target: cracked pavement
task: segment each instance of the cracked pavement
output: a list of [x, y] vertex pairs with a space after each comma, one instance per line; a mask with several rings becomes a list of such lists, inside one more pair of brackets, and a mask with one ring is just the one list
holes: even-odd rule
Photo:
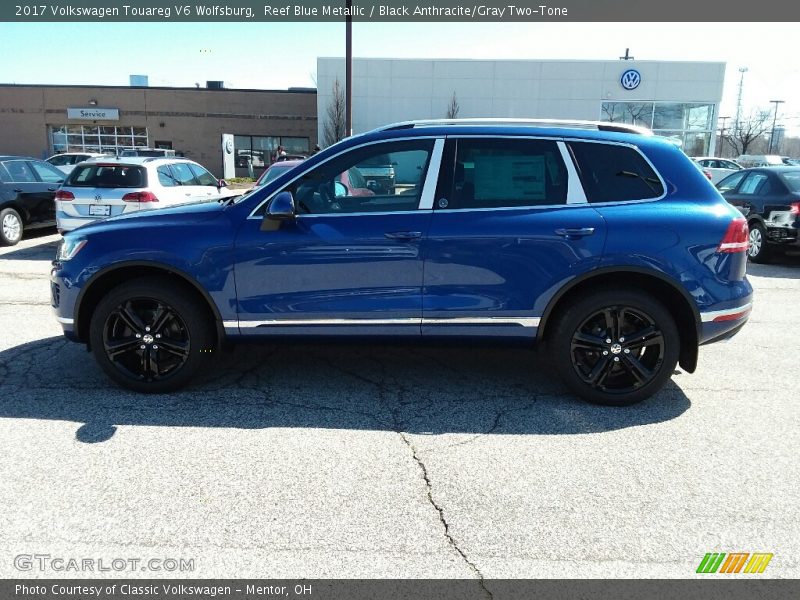
[[493, 579], [509, 577], [691, 577], [705, 552], [773, 552], [766, 576], [800, 577], [799, 475], [800, 405], [797, 400], [797, 301], [800, 291], [800, 257], [789, 257], [774, 265], [749, 267], [757, 298], [750, 323], [733, 341], [702, 348], [697, 374], [677, 373], [662, 393], [640, 405], [623, 409], [595, 408], [572, 397], [533, 351], [513, 348], [295, 344], [280, 346], [241, 345], [219, 357], [219, 365], [181, 394], [140, 396], [117, 388], [106, 379], [83, 347], [64, 341], [49, 308], [48, 271], [58, 236], [42, 234], [0, 251], [0, 577], [89, 577], [115, 574], [15, 570], [12, 558], [18, 554], [47, 554], [56, 557], [195, 559], [194, 573], [124, 572], [129, 577], [396, 577], [473, 579], [477, 589], [490, 598]]

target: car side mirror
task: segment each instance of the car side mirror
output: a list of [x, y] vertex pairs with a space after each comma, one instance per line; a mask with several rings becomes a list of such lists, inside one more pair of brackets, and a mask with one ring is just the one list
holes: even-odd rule
[[226, 187], [228, 186], [228, 182], [224, 179], [219, 179], [217, 182], [217, 187], [219, 188]]
[[295, 205], [292, 192], [284, 191], [277, 194], [270, 203], [261, 226], [261, 231], [273, 231], [278, 229], [283, 221], [289, 220], [295, 218]]

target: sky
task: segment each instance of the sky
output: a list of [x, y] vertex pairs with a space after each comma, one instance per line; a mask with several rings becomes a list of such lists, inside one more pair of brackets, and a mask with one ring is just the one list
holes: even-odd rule
[[[0, 83], [53, 84], [128, 85], [129, 74], [148, 74], [150, 85], [188, 87], [210, 80], [223, 80], [227, 88], [285, 89], [292, 86], [314, 87], [317, 56], [344, 56], [344, 24], [336, 23], [0, 23], [0, 35], [5, 50]], [[796, 23], [353, 23], [353, 52], [355, 57], [414, 58], [533, 59], [617, 59], [630, 47], [630, 54], [640, 60], [726, 61], [727, 67], [720, 116], [735, 116], [740, 70], [744, 66], [743, 115], [756, 108], [772, 108], [771, 100], [785, 100], [778, 110], [778, 122], [786, 125], [790, 134], [800, 135], [800, 66]]]

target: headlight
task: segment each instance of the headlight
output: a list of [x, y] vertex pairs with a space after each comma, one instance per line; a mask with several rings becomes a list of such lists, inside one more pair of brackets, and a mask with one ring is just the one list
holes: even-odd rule
[[87, 242], [88, 241], [84, 238], [65, 237], [58, 246], [56, 260], [63, 262], [71, 259], [84, 247]]

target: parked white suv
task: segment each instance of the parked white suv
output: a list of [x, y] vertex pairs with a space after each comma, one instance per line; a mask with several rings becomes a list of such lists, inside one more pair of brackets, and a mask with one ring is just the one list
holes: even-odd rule
[[68, 174], [74, 169], [75, 165], [88, 159], [107, 156], [108, 158], [112, 155], [90, 152], [68, 152], [56, 154], [46, 159], [46, 161], [66, 174]]
[[56, 194], [56, 219], [59, 232], [70, 231], [84, 224], [113, 216], [195, 202], [212, 201], [231, 196], [240, 195], [237, 191], [228, 189], [224, 180], [218, 180], [206, 169], [193, 161], [177, 158], [126, 157], [94, 159], [78, 164]]

